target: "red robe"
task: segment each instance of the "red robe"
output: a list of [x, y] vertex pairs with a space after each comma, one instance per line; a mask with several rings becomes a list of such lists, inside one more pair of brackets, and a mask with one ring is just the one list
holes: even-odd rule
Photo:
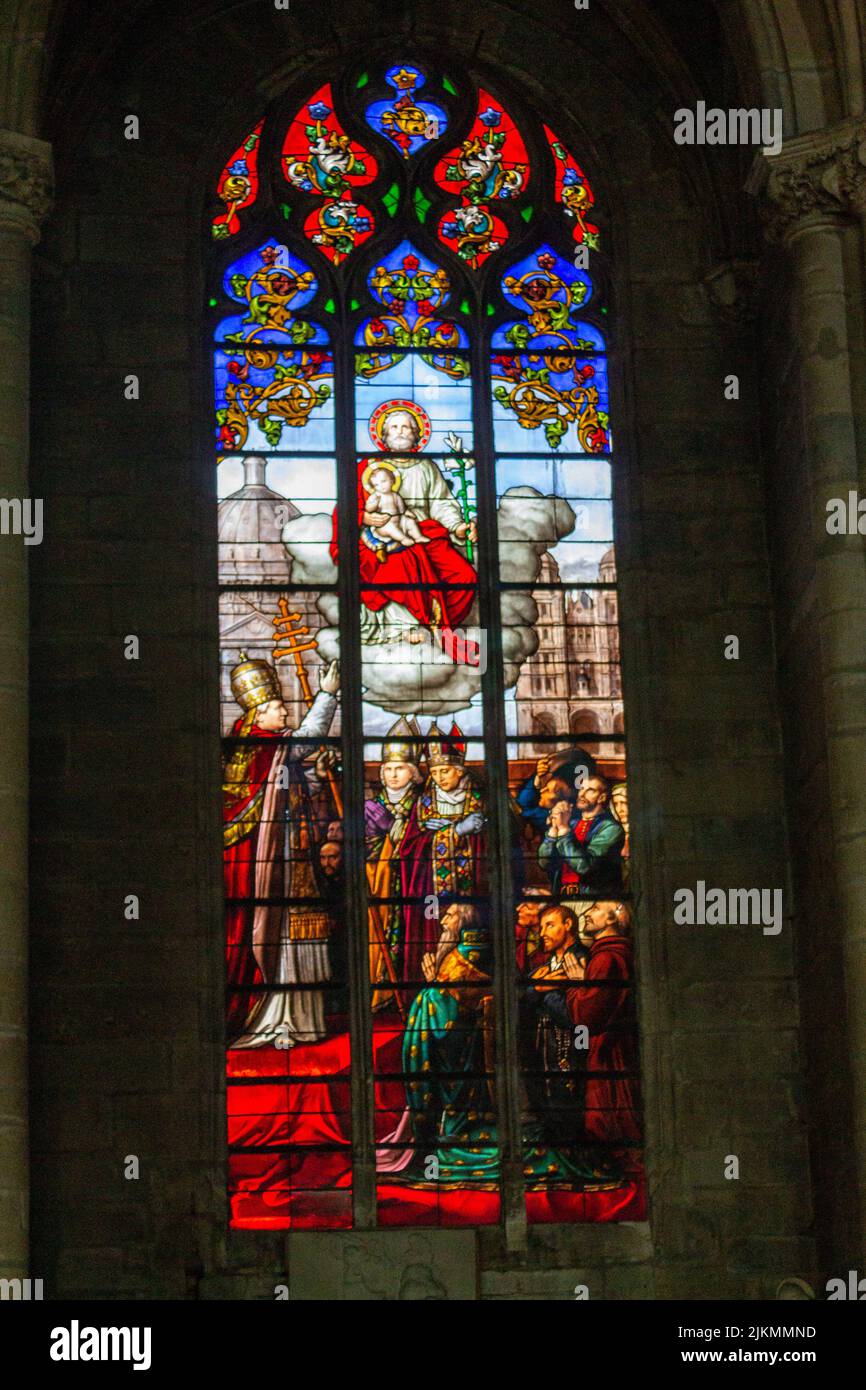
[[[633, 952], [631, 942], [624, 936], [608, 936], [595, 941], [590, 948], [583, 984], [566, 990], [566, 1004], [573, 1023], [589, 1029], [586, 1092], [586, 1132], [591, 1138], [608, 1143], [641, 1139], [640, 1101], [637, 1062], [636, 1016], [633, 997]], [[610, 1077], [593, 1075], [598, 1073], [627, 1072], [634, 1075]]]
[[[223, 791], [225, 830], [232, 824], [250, 828], [232, 844], [224, 847], [224, 878], [226, 899], [242, 899], [239, 903], [227, 901], [225, 911], [227, 963], [227, 1017], [229, 1036], [240, 1034], [255, 996], [250, 987], [263, 984], [263, 977], [252, 952], [253, 903], [256, 866], [256, 849], [262, 798], [275, 750], [263, 742], [254, 747], [244, 783], [238, 786], [239, 796]], [[270, 740], [282, 737], [278, 732], [265, 731], [253, 724], [249, 737]], [[243, 722], [242, 717], [235, 722], [232, 732], [236, 737]], [[248, 814], [252, 825], [243, 819]]]
[[[419, 521], [420, 529], [431, 542], [387, 553], [383, 559], [360, 539], [359, 544], [359, 566], [361, 583], [398, 586], [382, 590], [378, 588], [361, 589], [361, 601], [371, 612], [381, 611], [390, 600], [402, 604], [421, 624], [449, 629], [459, 626], [470, 610], [475, 597], [477, 578], [474, 568], [452, 542], [444, 526], [433, 518]], [[359, 527], [364, 527], [363, 516], [367, 500], [360, 479], [370, 460], [364, 459], [359, 463], [358, 480]], [[335, 509], [330, 554], [335, 565], [338, 561], [337, 514]]]

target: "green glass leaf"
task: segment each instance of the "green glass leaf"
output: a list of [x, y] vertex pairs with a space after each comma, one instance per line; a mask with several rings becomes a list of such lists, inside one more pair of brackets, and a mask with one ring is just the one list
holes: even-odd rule
[[561, 419], [557, 419], [550, 421], [545, 425], [544, 430], [548, 443], [552, 449], [558, 449], [566, 432], [566, 425]]
[[215, 298], [210, 298], [209, 303], [210, 307], [216, 307], [219, 301]]
[[528, 224], [532, 218], [534, 211], [533, 207], [530, 205], [521, 210], [521, 215]]
[[356, 90], [360, 90], [368, 84], [369, 80], [369, 74], [365, 72], [360, 77], [356, 85]]
[[263, 327], [268, 325], [270, 315], [270, 308], [267, 303], [263, 303], [264, 296], [256, 296], [250, 301], [249, 312], [249, 319]]
[[470, 314], [470, 307], [468, 301], [464, 299], [460, 306], [460, 310], [463, 314], [468, 315]]
[[457, 91], [455, 87], [448, 77], [444, 75], [443, 80], [443, 89], [454, 95], [457, 95]]
[[431, 206], [430, 200], [428, 200], [420, 189], [416, 189], [414, 193], [414, 204], [419, 221], [423, 224], [426, 220], [427, 214]]
[[287, 220], [289, 219], [291, 215], [292, 209], [290, 205], [284, 203], [280, 205], [280, 210], [284, 218]]
[[333, 299], [329, 298], [326, 302], [324, 306], [325, 311], [331, 314], [335, 313], [335, 303]]
[[395, 182], [383, 197], [382, 201], [389, 215], [393, 217], [395, 214], [399, 205], [399, 187]]
[[486, 305], [486, 311], [488, 316], [493, 316], [495, 313], [495, 307], [491, 304]]
[[353, 298], [350, 303], [350, 310], [354, 311], [360, 308], [360, 302]]

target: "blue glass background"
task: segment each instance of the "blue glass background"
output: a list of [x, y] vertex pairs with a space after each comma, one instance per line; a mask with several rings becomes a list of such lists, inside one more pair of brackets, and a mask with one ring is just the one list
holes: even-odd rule
[[[292, 345], [291, 334], [281, 330], [259, 328], [244, 315], [240, 314], [222, 320], [215, 333], [215, 341], [223, 342], [233, 333], [243, 333], [244, 341], [253, 345], [257, 344]], [[312, 345], [326, 345], [329, 340], [328, 333], [321, 325], [310, 320], [306, 320], [314, 330], [314, 336], [306, 340]]]
[[[252, 426], [243, 449], [247, 452], [268, 453], [276, 449], [285, 452], [312, 450], [332, 451], [334, 447], [334, 414], [333, 365], [329, 364], [328, 372], [312, 383], [313, 387], [328, 385], [331, 393], [327, 401], [312, 410], [306, 425], [299, 427], [284, 426], [279, 444], [270, 444], [258, 425]], [[226, 386], [236, 379], [229, 373], [227, 363], [238, 358], [238, 354], [217, 350], [214, 355], [214, 373], [216, 410], [226, 407]], [[288, 358], [281, 357], [275, 366], [264, 370], [250, 368], [247, 383], [260, 388], [273, 382], [276, 366], [289, 367], [300, 362], [302, 355], [299, 351], [288, 353]], [[221, 445], [217, 426], [217, 441], [221, 451], [229, 454], [236, 451]]]
[[[498, 460], [496, 467], [497, 504], [512, 489], [532, 488], [544, 496], [555, 496], [566, 500], [575, 514], [575, 525], [568, 535], [558, 541], [552, 531], [547, 551], [556, 563], [558, 574], [549, 577], [567, 583], [598, 581], [598, 563], [613, 543], [613, 524], [611, 494], [611, 463], [606, 460], [591, 461], [587, 459], [528, 459]], [[500, 541], [501, 579], [506, 582], [517, 577], [509, 573], [509, 541]]]
[[[529, 430], [519, 424], [516, 414], [502, 406], [494, 397], [493, 402], [494, 435], [495, 447], [499, 452], [585, 453], [578, 438], [576, 422], [569, 425], [557, 449], [553, 451], [548, 443], [543, 426]], [[597, 411], [609, 413], [608, 375], [607, 360], [604, 356], [591, 359], [576, 357], [569, 362], [569, 371], [562, 373], [550, 373], [550, 385], [561, 390], [572, 389], [575, 385], [572, 367], [579, 371], [584, 365], [591, 365], [596, 373], [590, 383], [597, 388], [599, 395]], [[532, 353], [518, 354], [519, 363], [539, 368], [544, 365], [543, 361], [532, 362]], [[501, 385], [508, 389], [514, 384], [507, 379], [494, 376], [493, 387]], [[498, 372], [494, 366], [491, 371]]]
[[[569, 287], [576, 283], [583, 283], [588, 289], [580, 307], [586, 306], [591, 300], [593, 288], [591, 277], [587, 271], [579, 269], [559, 255], [549, 245], [544, 244], [509, 268], [502, 280], [502, 292], [507, 301], [524, 315], [527, 311], [527, 305], [520, 296], [506, 290], [504, 281], [508, 278], [518, 279], [533, 273], [545, 279], [547, 273], [538, 264], [538, 257], [544, 255], [551, 256], [555, 263], [551, 272]], [[558, 297], [562, 298], [561, 290]]]
[[432, 435], [423, 452], [446, 453], [450, 450], [443, 436], [452, 431], [461, 437], [467, 452], [472, 446], [472, 387], [469, 378], [455, 382], [423, 361], [418, 353], [409, 353], [397, 365], [381, 373], [371, 382], [356, 377], [356, 442], [359, 452], [369, 452], [372, 447], [368, 426], [371, 415], [382, 402], [398, 398], [413, 400], [425, 410], [432, 423]]
[[426, 80], [421, 70], [412, 64], [397, 64], [388, 69], [385, 75], [389, 84], [394, 87], [394, 96], [388, 99], [378, 101], [370, 104], [365, 113], [366, 120], [374, 129], [384, 136], [403, 154], [403, 148], [383, 126], [382, 117], [386, 111], [393, 110], [396, 101], [404, 89], [397, 86], [395, 79], [396, 75], [401, 69], [417, 75], [417, 80], [410, 92], [411, 102], [428, 116], [436, 117], [438, 124], [437, 136], [428, 139], [423, 135], [413, 135], [409, 137], [408, 152], [410, 156], [443, 134], [447, 128], [447, 114], [442, 107], [424, 98], [423, 89]]
[[[262, 246], [246, 253], [227, 267], [223, 279], [223, 290], [229, 298], [237, 301], [239, 297], [235, 293], [231, 285], [231, 280], [234, 275], [238, 274], [248, 277], [264, 270], [281, 269], [291, 276], [310, 272], [311, 268], [285, 246], [273, 240], [262, 242]], [[315, 275], [309, 289], [297, 294], [291, 301], [291, 307], [293, 311], [302, 307], [311, 301], [317, 290]], [[261, 252], [270, 247], [275, 247], [279, 254], [273, 266], [264, 266], [261, 259]], [[266, 289], [263, 281], [262, 290]]]
[[[561, 330], [558, 334], [532, 334], [531, 326], [529, 343], [533, 348], [558, 347], [564, 348], [571, 347], [586, 352], [593, 351], [604, 353], [606, 348], [604, 337], [597, 327], [585, 321], [576, 321], [570, 329]], [[508, 330], [519, 324], [529, 328], [525, 319], [507, 322], [496, 328], [492, 336], [492, 349], [513, 353], [516, 345], [506, 337]], [[584, 346], [591, 343], [591, 347]]]

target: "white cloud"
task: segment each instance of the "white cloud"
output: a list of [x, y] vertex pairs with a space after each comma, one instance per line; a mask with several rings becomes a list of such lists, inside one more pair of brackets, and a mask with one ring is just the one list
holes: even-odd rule
[[[497, 516], [502, 580], [526, 584], [527, 592], [505, 592], [502, 596], [503, 653], [506, 689], [515, 685], [524, 661], [537, 650], [537, 607], [529, 591], [539, 576], [542, 555], [575, 528], [575, 513], [564, 499], [543, 495], [530, 486], [513, 487], [501, 498]], [[362, 645], [364, 700], [392, 714], [424, 714], [436, 717], [463, 709], [480, 690], [480, 669], [454, 663], [431, 639], [415, 645], [402, 641]], [[281, 535], [289, 558], [292, 584], [317, 586], [337, 582], [337, 569], [328, 552], [332, 533], [331, 513], [299, 516], [286, 524]], [[323, 659], [339, 656], [336, 595], [324, 594], [316, 602], [326, 625], [316, 634]], [[474, 609], [459, 632], [468, 641], [482, 642]]]

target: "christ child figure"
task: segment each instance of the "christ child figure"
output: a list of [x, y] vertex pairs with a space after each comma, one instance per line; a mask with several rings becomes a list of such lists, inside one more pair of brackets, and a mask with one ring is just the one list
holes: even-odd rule
[[429, 539], [422, 532], [417, 518], [399, 495], [400, 475], [398, 470], [392, 466], [381, 465], [371, 468], [367, 478], [369, 510], [384, 515], [388, 520], [371, 528], [372, 536], [379, 541], [393, 540], [403, 546], [410, 547], [416, 543], [429, 544]]

